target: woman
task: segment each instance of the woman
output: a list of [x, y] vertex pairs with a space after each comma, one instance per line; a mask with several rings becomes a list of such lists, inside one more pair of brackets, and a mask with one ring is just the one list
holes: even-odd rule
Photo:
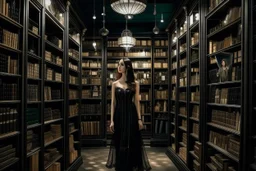
[[224, 59], [222, 59], [221, 63], [221, 67], [220, 67], [218, 72], [217, 73], [217, 77], [219, 77], [220, 82], [223, 82], [228, 81], [229, 75], [229, 68], [226, 64], [226, 60]]
[[115, 171], [131, 171], [135, 170], [140, 171], [147, 170], [151, 170], [150, 164], [149, 164], [146, 152], [144, 148], [141, 136], [140, 130], [143, 129], [143, 124], [141, 118], [140, 110], [139, 91], [139, 83], [135, 80], [133, 68], [130, 59], [126, 58], [119, 61], [118, 66], [117, 81], [112, 83], [111, 118], [111, 122], [110, 129], [113, 134], [109, 153], [107, 162], [105, 167], [111, 168], [115, 167]]

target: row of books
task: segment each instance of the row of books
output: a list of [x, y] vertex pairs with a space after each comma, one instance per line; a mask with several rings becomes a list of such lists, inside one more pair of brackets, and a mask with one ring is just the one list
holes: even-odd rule
[[199, 42], [199, 34], [197, 31], [195, 34], [194, 32], [191, 38], [191, 44], [192, 46]]
[[200, 83], [200, 76], [198, 72], [196, 72], [192, 74], [191, 72], [190, 86], [191, 85], [199, 85]]
[[[60, 156], [60, 153], [57, 148], [49, 148], [45, 150], [44, 157], [44, 167], [45, 167], [50, 163], [56, 159], [56, 158]], [[52, 164], [46, 171], [61, 171], [61, 164], [58, 162], [56, 162]]]
[[34, 124], [39, 123], [40, 114], [40, 110], [37, 108], [27, 108], [26, 111], [26, 119], [27, 125], [31, 125]]
[[61, 66], [63, 65], [63, 61], [61, 57], [59, 56], [55, 56], [57, 55], [51, 54], [53, 53], [49, 51], [45, 51], [45, 60], [48, 61], [52, 62], [58, 65], [62, 65]]
[[98, 68], [96, 67], [100, 68], [101, 67], [101, 63], [102, 63], [101, 59], [96, 59], [98, 60], [83, 60], [82, 65], [83, 68], [91, 68], [89, 67], [94, 68]]
[[177, 62], [175, 61], [176, 62], [172, 62], [171, 68], [172, 70], [177, 69]]
[[187, 86], [187, 72], [185, 69], [185, 71], [180, 73], [180, 77], [179, 80], [180, 86]]
[[78, 156], [78, 151], [75, 149], [74, 144], [74, 137], [75, 136], [71, 135], [69, 137], [69, 162], [70, 164], [74, 162], [72, 161], [76, 161], [75, 160]]
[[82, 85], [90, 84], [93, 85], [101, 85], [101, 78], [99, 77], [85, 77], [87, 78], [82, 78]]
[[17, 109], [13, 108], [5, 107], [1, 107], [0, 110], [0, 136], [4, 134], [12, 132], [17, 131], [17, 124], [18, 114]]
[[135, 77], [140, 84], [150, 84], [151, 82], [151, 72], [147, 71], [148, 72], [142, 71], [138, 71], [134, 72]]
[[171, 53], [171, 57], [175, 57], [173, 56], [177, 55], [177, 50], [176, 49], [172, 49]]
[[180, 23], [184, 23], [179, 25], [181, 25], [179, 32], [179, 36], [183, 35], [187, 30], [187, 21], [186, 19]]
[[213, 10], [213, 9], [219, 5], [222, 1], [225, 1], [223, 0], [209, 0], [209, 11]]
[[59, 48], [62, 49], [63, 48], [63, 44], [62, 40], [55, 36], [49, 35], [45, 35], [45, 39], [49, 41], [55, 45]]
[[168, 82], [168, 72], [155, 72], [154, 75], [154, 82], [158, 84], [162, 84], [160, 83], [164, 84], [167, 84]]
[[101, 114], [101, 104], [82, 104], [81, 107], [81, 113], [84, 114]]
[[5, 83], [0, 77], [0, 100], [18, 100], [19, 98], [19, 92], [18, 85], [14, 83]]
[[71, 132], [75, 130], [75, 126], [74, 123], [69, 123], [69, 132]]
[[[82, 56], [86, 57], [91, 56], [101, 56], [101, 51], [97, 51], [85, 52], [86, 51], [82, 52]], [[90, 45], [91, 45], [91, 44], [90, 43]]]
[[74, 70], [77, 71], [78, 71], [78, 66], [70, 62], [69, 63], [69, 68]]
[[99, 77], [100, 79], [101, 73], [102, 72], [99, 68], [99, 70], [82, 70], [82, 76], [85, 77]]
[[69, 83], [72, 84], [78, 84], [79, 83], [78, 78], [78, 77], [70, 75], [69, 76]]
[[61, 137], [62, 133], [61, 134], [62, 128], [61, 130], [61, 125], [55, 124], [51, 124], [50, 126], [50, 130], [45, 132], [44, 133], [44, 143], [46, 144], [60, 137]]
[[61, 118], [61, 111], [59, 109], [45, 108], [44, 109], [44, 121], [48, 121]]
[[151, 52], [145, 51], [141, 51], [135, 50], [137, 51], [123, 52], [107, 52], [107, 56], [110, 57], [151, 57]]
[[77, 34], [69, 34], [79, 45], [80, 43], [80, 33], [75, 33]]
[[210, 142], [227, 151], [234, 155], [234, 156], [239, 157], [240, 143], [239, 139], [235, 137], [235, 136], [231, 134], [227, 135], [225, 135], [212, 131], [210, 131], [209, 136], [209, 142]]
[[167, 69], [168, 68], [168, 64], [166, 60], [155, 60], [154, 64], [154, 68], [166, 68]]
[[27, 152], [29, 152], [34, 149], [40, 146], [39, 143], [39, 135], [34, 133], [33, 130], [28, 130], [27, 133]]
[[28, 78], [39, 78], [40, 76], [40, 67], [38, 63], [31, 63], [29, 62], [27, 66], [27, 74]]
[[72, 104], [74, 105], [69, 105], [69, 114], [70, 118], [71, 116], [75, 116], [78, 115], [79, 110], [78, 105], [79, 104]]
[[155, 49], [154, 56], [157, 57], [167, 57], [168, 55], [168, 51], [161, 49]]
[[181, 121], [181, 127], [185, 129], [186, 131], [187, 129], [187, 120], [183, 119]]
[[100, 122], [98, 121], [84, 121], [82, 122], [81, 123], [81, 134], [84, 135], [100, 135]]
[[78, 99], [79, 98], [78, 95], [78, 91], [76, 90], [69, 89], [69, 99]]
[[29, 160], [30, 171], [39, 171], [39, 152], [37, 152], [31, 156]]
[[[194, 153], [198, 158], [199, 159], [198, 161], [199, 163], [201, 158], [202, 152], [202, 143], [198, 142], [200, 141], [195, 141], [195, 143], [193, 147], [194, 151]], [[201, 169], [197, 170], [199, 171]]]
[[89, 89], [83, 90], [82, 91], [82, 98], [97, 98], [101, 97], [101, 91], [102, 93], [101, 86], [94, 86]]
[[28, 84], [27, 87], [28, 85], [28, 89], [27, 100], [30, 101], [39, 101], [40, 100], [39, 87], [38, 85], [34, 85]]
[[8, 55], [8, 56], [4, 54], [0, 54], [0, 72], [8, 73], [13, 74], [18, 74], [19, 72], [18, 59], [13, 59], [13, 57], [12, 57]]
[[179, 53], [181, 53], [186, 50], [187, 46], [187, 44], [185, 42], [183, 45], [182, 43], [179, 47]]
[[194, 102], [199, 102], [200, 100], [200, 92], [197, 88], [196, 92], [191, 92], [191, 101]]
[[[136, 40], [136, 46], [151, 46], [152, 45], [152, 41], [150, 40]], [[107, 47], [119, 47], [118, 42], [119, 41], [108, 41], [107, 43]]]
[[217, 88], [214, 86], [213, 85], [210, 89], [210, 95], [209, 93], [210, 100], [209, 98], [210, 103], [227, 104], [237, 104], [237, 105], [241, 104], [241, 97], [240, 99], [241, 93], [240, 93], [241, 88], [240, 87], [226, 88]]
[[150, 90], [149, 91], [149, 92], [143, 92], [140, 93], [140, 100], [150, 100], [151, 98], [150, 92], [149, 94]]
[[186, 66], [187, 64], [187, 58], [186, 57], [184, 58], [179, 60], [180, 64], [179, 62], [180, 67]]
[[59, 89], [53, 89], [52, 87], [46, 86], [44, 88], [44, 100], [54, 100], [61, 99], [61, 90]]
[[167, 112], [168, 108], [167, 105], [167, 101], [157, 101], [154, 107], [154, 111], [157, 112]]
[[162, 120], [160, 120], [156, 119], [155, 122], [155, 134], [167, 134], [168, 132], [168, 121]]
[[158, 99], [167, 99], [168, 97], [168, 90], [155, 90], [155, 98]]
[[235, 166], [232, 166], [232, 161], [222, 154], [217, 153], [217, 154], [210, 156], [210, 159], [211, 163], [210, 163], [212, 168], [217, 170], [230, 171], [235, 171], [237, 170], [233, 167]]
[[192, 127], [192, 131], [195, 135], [199, 136], [199, 124], [195, 123], [193, 123]]
[[45, 78], [46, 80], [57, 81], [61, 82], [62, 80], [62, 73], [60, 73], [56, 71], [52, 70], [54, 69], [48, 68], [45, 66]]
[[186, 92], [180, 92], [179, 95], [179, 100], [187, 101], [186, 100]]
[[180, 147], [179, 150], [179, 155], [181, 159], [185, 162], [187, 162], [187, 148], [185, 147]]
[[69, 49], [68, 51], [68, 55], [77, 59], [79, 59], [79, 51], [78, 51], [74, 49]]
[[16, 6], [16, 0], [0, 0], [0, 12], [1, 14], [10, 18], [16, 21], [17, 22], [19, 22], [19, 10]]
[[187, 116], [187, 108], [185, 106], [181, 106], [179, 109], [179, 113], [182, 115]]
[[2, 145], [4, 144], [0, 145], [0, 168], [5, 168], [3, 167], [7, 166], [13, 162], [16, 158], [16, 149], [12, 144], [8, 145]]
[[16, 49], [20, 48], [19, 47], [19, 35], [16, 33], [14, 33], [2, 28], [1, 26], [0, 28], [0, 43], [2, 43], [9, 47]]
[[155, 40], [154, 42], [155, 46], [164, 46], [168, 47], [168, 40]]
[[200, 111], [199, 105], [193, 105], [192, 112], [192, 117], [198, 119], [199, 119], [199, 109]]
[[224, 127], [230, 128], [235, 130], [240, 131], [240, 128], [241, 116], [239, 111], [232, 111], [232, 112], [217, 110], [212, 110], [211, 122], [215, 123], [219, 125], [226, 126]]

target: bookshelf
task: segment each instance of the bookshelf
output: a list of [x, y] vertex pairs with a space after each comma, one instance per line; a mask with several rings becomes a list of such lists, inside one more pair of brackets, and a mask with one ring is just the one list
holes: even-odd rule
[[169, 82], [168, 84], [169, 76], [169, 70], [168, 68], [169, 64], [168, 41], [168, 37], [163, 35], [163, 37], [154, 37], [153, 40], [153, 58], [152, 62], [153, 64], [152, 68], [154, 77], [153, 78], [153, 85], [152, 83], [153, 89], [152, 103], [153, 105], [152, 113], [153, 121], [153, 129], [152, 133], [151, 144], [156, 144], [167, 145], [168, 141], [168, 114], [169, 110], [168, 106], [169, 102], [168, 95], [169, 97]]
[[111, 100], [110, 102], [111, 94], [111, 83], [116, 80], [117, 65], [119, 60], [126, 57], [130, 59], [133, 65], [135, 77], [139, 81], [140, 85], [140, 96], [141, 114], [144, 125], [144, 129], [142, 131], [142, 137], [145, 143], [149, 143], [152, 133], [152, 115], [151, 111], [152, 103], [152, 51], [152, 43], [151, 38], [145, 37], [136, 37], [136, 46], [132, 48], [128, 53], [122, 48], [118, 46], [117, 42], [117, 38], [109, 37], [107, 41], [107, 51], [106, 49], [107, 55], [107, 66], [106, 70], [107, 75], [106, 77], [107, 81], [107, 85], [106, 98], [107, 96], [106, 111], [107, 114], [106, 119], [106, 129], [107, 139], [111, 139], [111, 133], [109, 129], [110, 121], [110, 112]]
[[[102, 91], [104, 87], [103, 78], [104, 80], [103, 65], [104, 60], [103, 55], [103, 40], [100, 38], [87, 38], [83, 43], [82, 67], [82, 101], [81, 108], [82, 120], [81, 124], [82, 128], [82, 145], [105, 145], [104, 118], [103, 106], [104, 102], [104, 91]], [[92, 46], [94, 40], [96, 43], [96, 48]]]
[[[0, 104], [1, 126], [0, 137], [1, 145], [0, 149], [1, 153], [1, 161], [0, 166], [1, 170], [16, 170], [23, 164], [22, 159], [24, 155], [20, 152], [24, 150], [22, 147], [24, 145], [22, 141], [24, 134], [21, 130], [22, 130], [23, 124], [22, 116], [24, 116], [23, 104], [24, 98], [24, 92], [19, 90], [24, 88], [24, 85], [22, 77], [24, 76], [24, 68], [23, 66], [25, 53], [24, 52], [26, 47], [19, 41], [23, 39], [23, 34], [25, 25], [23, 17], [25, 12], [22, 7], [23, 1], [18, 1], [13, 1], [5, 2], [0, 8], [0, 58], [1, 63], [0, 70], [0, 87], [1, 91], [0, 96]], [[13, 9], [9, 12], [8, 8]]]

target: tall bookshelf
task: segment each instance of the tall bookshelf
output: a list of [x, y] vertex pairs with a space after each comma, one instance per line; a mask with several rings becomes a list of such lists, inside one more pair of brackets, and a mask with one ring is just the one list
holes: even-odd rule
[[81, 137], [81, 120], [80, 116], [81, 108], [81, 59], [82, 45], [81, 41], [82, 27], [78, 20], [75, 16], [75, 12], [70, 3], [68, 1], [67, 7], [66, 26], [70, 29], [66, 30], [67, 34], [65, 34], [67, 39], [66, 47], [67, 51], [66, 52], [68, 60], [67, 63], [67, 79], [66, 77], [67, 94], [66, 115], [65, 121], [66, 132], [65, 130], [66, 135], [65, 138], [66, 144], [67, 149], [66, 154], [66, 167], [65, 165], [66, 170], [77, 170], [82, 163], [81, 150], [81, 143], [80, 145]]
[[[100, 38], [90, 38], [92, 39], [87, 38], [83, 43], [82, 71], [82, 101], [81, 108], [82, 120], [81, 124], [82, 128], [82, 144], [91, 145], [104, 145], [105, 143], [104, 121], [103, 102], [104, 102], [103, 89], [104, 85], [103, 80], [103, 64], [104, 60], [103, 55], [104, 51], [103, 46], [103, 40]], [[96, 49], [92, 45], [95, 40], [96, 44]]]
[[166, 36], [153, 38], [153, 58], [152, 62], [153, 64], [152, 68], [153, 72], [153, 82], [152, 86], [153, 92], [152, 101], [153, 107], [152, 111], [153, 123], [153, 129], [152, 134], [151, 144], [156, 144], [167, 145], [168, 141], [168, 122], [169, 100], [168, 95], [169, 97], [169, 82], [168, 84], [169, 76], [169, 64], [168, 41], [167, 34]]
[[134, 70], [135, 77], [139, 81], [140, 87], [140, 96], [141, 114], [144, 126], [144, 128], [142, 131], [142, 136], [145, 143], [148, 143], [151, 137], [152, 131], [152, 116], [151, 112], [152, 102], [152, 66], [152, 42], [150, 38], [145, 37], [136, 37], [136, 46], [132, 48], [128, 53], [122, 48], [118, 46], [117, 42], [117, 38], [113, 38], [109, 37], [107, 41], [107, 55], [106, 53], [107, 59], [107, 77], [106, 75], [107, 84], [106, 89], [107, 87], [106, 95], [107, 99], [106, 108], [107, 113], [106, 120], [107, 124], [106, 125], [107, 139], [111, 138], [111, 133], [109, 129], [110, 121], [110, 112], [111, 100], [110, 102], [111, 94], [111, 86], [112, 82], [116, 80], [116, 75], [117, 71], [118, 61], [123, 58], [128, 58], [132, 61]]
[[0, 13], [0, 48], [1, 50], [0, 85], [1, 92], [0, 97], [0, 107], [1, 122], [1, 130], [0, 137], [1, 145], [0, 149], [1, 153], [1, 159], [3, 159], [0, 164], [1, 170], [17, 170], [20, 166], [24, 166], [23, 163], [24, 151], [22, 139], [24, 138], [23, 125], [24, 108], [23, 104], [24, 100], [24, 92], [19, 90], [24, 89], [24, 81], [22, 78], [24, 75], [24, 67], [25, 47], [21, 40], [23, 40], [23, 35], [25, 32], [25, 19], [24, 1], [18, 1], [14, 1], [8, 2], [8, 4], [12, 10], [12, 12], [7, 12], [9, 9], [5, 6], [1, 6]]

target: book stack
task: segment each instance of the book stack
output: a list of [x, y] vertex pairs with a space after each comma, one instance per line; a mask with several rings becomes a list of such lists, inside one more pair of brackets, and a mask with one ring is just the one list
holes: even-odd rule
[[[186, 69], [185, 71], [180, 73], [180, 79], [179, 77], [180, 85], [181, 86], [187, 86], [187, 78]], [[175, 82], [177, 81], [173, 82], [171, 83], [177, 83]], [[176, 76], [175, 77], [176, 79]]]
[[193, 127], [192, 130], [193, 134], [197, 135], [198, 137], [199, 135], [199, 124], [195, 123], [193, 123]]
[[50, 131], [44, 133], [44, 143], [47, 144], [47, 143], [60, 137], [61, 137], [61, 125], [52, 124], [51, 123], [50, 128], [51, 126]]
[[5, 83], [4, 80], [3, 81], [0, 77], [0, 100], [18, 100], [19, 96], [18, 87], [18, 85], [14, 83]]
[[[136, 40], [136, 46], [151, 46], [152, 45], [152, 41], [150, 40]], [[116, 40], [116, 42], [117, 42], [117, 41]]]
[[[90, 52], [84, 52], [83, 51], [82, 56], [86, 57], [89, 56], [101, 56], [101, 51], [94, 51]], [[91, 45], [91, 44], [90, 43], [90, 45]]]
[[172, 82], [171, 80], [172, 84], [176, 84], [177, 80], [176, 82], [177, 76], [176, 75], [172, 75]]
[[186, 50], [186, 46], [187, 47], [186, 43], [182, 44], [181, 44], [179, 48], [179, 52], [181, 53]]
[[0, 12], [1, 14], [10, 18], [16, 21], [17, 22], [19, 22], [19, 10], [16, 6], [16, 1], [14, 0], [0, 0]]
[[180, 147], [179, 150], [179, 155], [183, 161], [184, 160], [186, 162], [187, 162], [186, 157], [187, 159], [187, 148], [185, 147]]
[[184, 58], [179, 60], [180, 64], [180, 67], [188, 65], [187, 64], [187, 60], [188, 59]]
[[227, 151], [229, 152], [238, 158], [239, 158], [240, 144], [240, 140], [236, 137], [233, 135], [228, 135], [228, 142]]
[[69, 137], [69, 148], [70, 156], [69, 160], [71, 164], [74, 160], [75, 162], [75, 160], [78, 156], [78, 152], [79, 151], [75, 150], [74, 145], [74, 137], [75, 136], [71, 135]]
[[168, 40], [155, 40], [155, 46], [159, 47], [160, 46], [168, 46]]
[[29, 30], [31, 30], [34, 34], [38, 35], [38, 31], [39, 31], [38, 27], [38, 23], [34, 21], [30, 18], [29, 21]]
[[192, 111], [192, 117], [196, 119], [199, 119], [199, 106], [198, 105], [194, 105]]
[[27, 68], [28, 66], [27, 71], [28, 78], [39, 78], [39, 73], [40, 67], [39, 69], [39, 64], [35, 63], [28, 63], [28, 64]]
[[193, 85], [199, 85], [200, 83], [200, 81], [199, 68], [191, 68], [191, 79], [190, 84]]
[[153, 81], [157, 84], [167, 84], [168, 83], [168, 79], [167, 79], [168, 77], [168, 73], [166, 72], [155, 72], [154, 77], [155, 81]]
[[173, 62], [171, 68], [173, 69], [171, 70], [177, 69], [177, 62]]
[[[155, 134], [167, 134], [168, 132], [168, 122], [163, 120], [156, 119], [155, 122]], [[159, 117], [162, 117], [160, 114]]]
[[28, 130], [27, 133], [27, 152], [29, 152], [39, 146], [39, 136], [32, 131], [34, 130]]
[[186, 131], [187, 129], [187, 120], [182, 119], [181, 125], [182, 123], [181, 127], [185, 129]]
[[62, 49], [63, 44], [62, 46], [62, 40], [55, 36], [49, 36], [48, 34], [47, 38], [48, 40], [59, 48]]
[[69, 89], [69, 99], [78, 99], [78, 91], [76, 90]]
[[142, 71], [144, 72], [139, 71], [135, 71], [137, 72], [134, 72], [135, 77], [139, 83], [140, 84], [151, 84], [151, 74], [148, 70], [148, 72]]
[[241, 89], [240, 87], [226, 88], [216, 88], [215, 86], [211, 86], [213, 87], [210, 87], [210, 97], [209, 101], [212, 103], [227, 104], [235, 104], [239, 105], [241, 102], [240, 95], [241, 95], [240, 91]]
[[44, 89], [44, 100], [50, 100], [61, 99], [61, 90], [57, 89], [55, 90], [48, 86], [45, 86]]
[[154, 68], [158, 69], [161, 68], [168, 68], [168, 64], [167, 64], [166, 60], [158, 60], [156, 61], [155, 59], [154, 64]]
[[167, 99], [168, 94], [168, 90], [155, 90], [155, 98], [158, 99]]
[[69, 49], [68, 51], [68, 55], [77, 59], [79, 59], [79, 51], [78, 51], [74, 49]]
[[155, 57], [167, 57], [167, 51], [163, 49], [155, 49], [155, 54], [154, 52]]
[[47, 121], [55, 119], [59, 119], [61, 116], [60, 110], [58, 109], [45, 108], [44, 111], [44, 121]]
[[69, 76], [69, 83], [72, 84], [78, 84], [78, 77], [70, 75]]
[[13, 74], [18, 74], [18, 61], [17, 59], [13, 59], [11, 58], [13, 57], [2, 54], [0, 54], [0, 72], [3, 72]]
[[140, 100], [149, 100], [149, 92], [141, 92], [140, 95]]
[[167, 101], [160, 101], [162, 102], [158, 101], [157, 101], [154, 107], [154, 111], [157, 112], [166, 112], [167, 110]]
[[20, 48], [19, 47], [18, 45], [19, 43], [19, 35], [16, 33], [11, 32], [0, 27], [0, 43], [2, 43], [9, 47], [16, 49]]
[[78, 110], [79, 112], [78, 105], [79, 104], [75, 104], [73, 105], [69, 105], [69, 116], [74, 116], [78, 115]]
[[30, 157], [30, 170], [33, 171], [39, 171], [39, 152], [38, 152], [34, 154]]
[[151, 109], [150, 111], [150, 104], [144, 103], [145, 104], [141, 104], [141, 114], [150, 113]]
[[3, 167], [7, 166], [16, 159], [16, 148], [12, 146], [14, 145], [7, 145], [1, 144], [0, 147], [0, 168], [5, 168]]
[[180, 94], [179, 99], [180, 100], [184, 100], [185, 102], [186, 98], [186, 92], [180, 92], [179, 96]]
[[213, 169], [227, 171], [233, 171], [237, 170], [232, 166], [232, 163], [228, 158], [221, 154], [215, 154], [214, 156], [210, 156], [211, 166]]
[[28, 87], [28, 93], [27, 97], [28, 101], [39, 101], [39, 94], [38, 85], [33, 85], [29, 84]]
[[86, 113], [89, 114], [87, 113], [92, 114], [100, 114], [101, 112], [101, 104], [82, 104], [81, 107], [81, 113], [86, 114]]
[[70, 62], [69, 63], [69, 68], [74, 70], [77, 71], [78, 71], [78, 66], [73, 64]]
[[185, 107], [180, 107], [179, 110], [180, 110], [180, 114], [186, 116], [187, 116], [187, 108]]
[[[82, 67], [89, 68], [100, 68], [101, 66], [101, 60], [97, 59], [96, 61], [94, 60], [84, 60], [82, 63]], [[113, 68], [117, 68], [117, 64], [116, 62], [116, 67]], [[106, 65], [109, 67], [109, 64]]]
[[196, 92], [191, 92], [191, 101], [194, 102], [199, 102], [200, 100], [200, 92], [197, 88]]
[[197, 31], [196, 34], [195, 32], [191, 38], [191, 44], [192, 46], [199, 42], [199, 34]]
[[[44, 167], [45, 167], [59, 156], [60, 156], [60, 153], [57, 148], [48, 148], [50, 149], [46, 149], [44, 155]], [[52, 170], [48, 170], [48, 171], [52, 171]], [[59, 169], [58, 171], [61, 171]], [[58, 170], [54, 170], [55, 171], [56, 171]]]
[[55, 64], [63, 66], [62, 65], [62, 58], [59, 57], [61, 56], [56, 56], [49, 51], [45, 51], [45, 60], [51, 62], [55, 63]]
[[200, 142], [196, 141], [194, 147], [194, 154], [198, 157], [194, 160], [193, 161], [193, 167], [195, 171], [200, 171], [201, 167], [200, 162], [201, 162], [201, 158], [202, 144]]
[[17, 109], [13, 108], [1, 107], [0, 110], [0, 136], [4, 134], [12, 132], [17, 131], [17, 120], [18, 116]]
[[100, 135], [100, 121], [84, 121], [86, 122], [81, 122], [81, 134], [84, 135]]
[[27, 125], [31, 125], [34, 124], [39, 123], [39, 120], [40, 112], [38, 108], [27, 108], [26, 111], [26, 117]]

